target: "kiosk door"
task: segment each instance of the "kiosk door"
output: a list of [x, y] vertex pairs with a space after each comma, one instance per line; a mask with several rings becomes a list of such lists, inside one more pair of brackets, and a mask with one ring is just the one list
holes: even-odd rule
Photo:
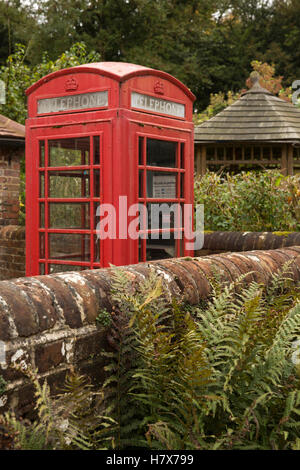
[[[189, 254], [185, 248], [184, 215], [187, 203], [192, 204], [192, 190], [193, 186], [192, 173], [189, 168], [190, 160], [187, 156], [192, 152], [190, 133], [163, 129], [158, 131], [155, 127], [146, 126], [141, 133], [138, 129], [136, 136], [136, 153], [138, 157], [138, 200], [147, 210], [142, 211], [140, 218], [139, 245], [139, 261], [144, 261], [183, 256]], [[190, 174], [190, 181], [185, 180]]]
[[[97, 220], [96, 216], [97, 208], [108, 195], [102, 190], [105, 186], [109, 191], [109, 185], [105, 185], [103, 171], [103, 153], [104, 145], [107, 153], [111, 150], [109, 128], [104, 124], [96, 126], [87, 125], [82, 134], [82, 126], [74, 126], [73, 133], [69, 133], [71, 126], [67, 128], [34, 130], [35, 138], [31, 139], [33, 153], [28, 156], [27, 169], [29, 178], [27, 184], [32, 186], [29, 192], [31, 199], [26, 206], [31, 208], [31, 213], [27, 214], [30, 237], [30, 256], [27, 256], [28, 272], [34, 274], [47, 274], [66, 271], [72, 271], [102, 267], [105, 263], [103, 246], [96, 233]], [[109, 258], [109, 246], [105, 253]], [[38, 266], [40, 272], [34, 272]]]

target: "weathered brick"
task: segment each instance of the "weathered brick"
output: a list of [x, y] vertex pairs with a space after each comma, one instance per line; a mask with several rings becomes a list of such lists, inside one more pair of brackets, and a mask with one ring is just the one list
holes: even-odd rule
[[46, 344], [38, 345], [35, 349], [35, 364], [41, 374], [42, 373], [47, 371], [57, 366], [65, 361], [65, 359], [62, 353], [63, 341], [57, 341], [57, 342]]
[[74, 360], [76, 363], [79, 361], [92, 358], [100, 354], [101, 350], [105, 349], [106, 343], [106, 336], [102, 330], [84, 336], [76, 339], [74, 345]]

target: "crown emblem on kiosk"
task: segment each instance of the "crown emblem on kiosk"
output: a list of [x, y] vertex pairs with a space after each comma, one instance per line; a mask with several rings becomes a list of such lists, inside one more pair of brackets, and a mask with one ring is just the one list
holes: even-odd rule
[[159, 81], [156, 81], [154, 85], [154, 92], [158, 94], [164, 94], [164, 86], [163, 82]]
[[78, 82], [77, 81], [74, 77], [70, 77], [65, 83], [65, 90], [68, 91], [72, 91], [77, 90], [78, 86]]

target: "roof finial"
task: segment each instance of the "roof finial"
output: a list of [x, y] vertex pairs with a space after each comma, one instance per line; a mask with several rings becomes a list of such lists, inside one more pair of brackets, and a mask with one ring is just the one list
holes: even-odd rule
[[250, 75], [250, 80], [253, 86], [254, 85], [257, 83], [259, 83], [260, 77], [261, 79], [260, 74], [256, 71], [252, 71]]

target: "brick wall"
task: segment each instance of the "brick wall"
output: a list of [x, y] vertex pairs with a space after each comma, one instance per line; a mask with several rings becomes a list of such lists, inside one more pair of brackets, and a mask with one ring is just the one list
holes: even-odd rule
[[[103, 368], [104, 362], [100, 350], [112, 348], [114, 342], [109, 330], [98, 327], [95, 320], [101, 310], [105, 308], [109, 311], [113, 308], [110, 292], [112, 269], [100, 269], [91, 271], [72, 272], [2, 281], [0, 283], [0, 345], [5, 346], [6, 360], [1, 363], [0, 373], [8, 383], [7, 391], [0, 396], [0, 413], [12, 405], [21, 416], [30, 413], [33, 403], [33, 390], [21, 373], [11, 368], [10, 364], [16, 362], [38, 368], [40, 379], [47, 379], [54, 394], [62, 387], [65, 375], [71, 365], [75, 365], [77, 369], [91, 377], [94, 383], [101, 383], [104, 375]], [[210, 287], [207, 277], [217, 272], [224, 283], [230, 282], [242, 274], [249, 273], [244, 282], [255, 280], [267, 284], [272, 276], [286, 261], [291, 260], [292, 276], [296, 284], [300, 278], [300, 247], [291, 247], [277, 250], [222, 254], [199, 258], [186, 258], [172, 259], [123, 267], [132, 284], [132, 290], [153, 269], [161, 278], [170, 303], [173, 297], [180, 298], [191, 304], [195, 304], [209, 295]]]
[[204, 243], [202, 249], [196, 252], [194, 256], [206, 256], [212, 254], [230, 252], [238, 252], [254, 250], [267, 250], [300, 245], [300, 232], [225, 232], [217, 231], [204, 234]]
[[20, 162], [21, 158], [24, 153], [24, 149], [22, 147], [18, 148], [7, 146], [1, 146], [0, 149], [0, 226], [5, 225], [17, 225], [19, 216], [19, 205], [20, 183]]
[[[293, 232], [289, 233], [285, 232], [213, 232], [209, 233], [205, 233], [203, 248], [195, 253], [195, 256], [205, 256], [213, 254], [233, 252], [238, 252], [254, 250], [265, 250], [300, 245], [300, 232]], [[16, 226], [8, 226], [0, 227], [0, 280], [5, 280], [25, 276], [25, 227]], [[57, 244], [57, 251], [61, 248], [61, 244]]]
[[9, 226], [0, 226], [0, 280], [4, 280], [14, 278], [25, 276], [25, 227], [7, 225]]

